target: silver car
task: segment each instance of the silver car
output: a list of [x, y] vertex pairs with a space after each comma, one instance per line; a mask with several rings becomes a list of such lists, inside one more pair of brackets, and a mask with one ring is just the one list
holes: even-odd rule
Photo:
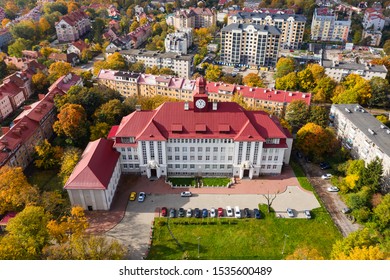
[[294, 217], [294, 213], [292, 209], [291, 208], [287, 208], [286, 212], [287, 212], [288, 217]]

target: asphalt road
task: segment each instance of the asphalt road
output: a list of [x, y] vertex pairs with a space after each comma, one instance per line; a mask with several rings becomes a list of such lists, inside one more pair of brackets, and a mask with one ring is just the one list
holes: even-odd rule
[[352, 217], [341, 212], [342, 209], [346, 207], [345, 203], [342, 200], [338, 193], [332, 192], [327, 191], [327, 188], [331, 185], [329, 180], [325, 180], [321, 179], [321, 176], [326, 173], [330, 172], [326, 170], [321, 170], [317, 164], [305, 162], [303, 159], [299, 159], [304, 169], [308, 179], [323, 202], [327, 210], [330, 214], [335, 224], [339, 229], [345, 238], [351, 233], [358, 230], [361, 226], [358, 224], [351, 221], [348, 217]]

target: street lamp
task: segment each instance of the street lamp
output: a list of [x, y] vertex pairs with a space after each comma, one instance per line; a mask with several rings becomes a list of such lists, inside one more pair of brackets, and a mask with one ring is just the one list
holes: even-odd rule
[[284, 234], [284, 243], [282, 251], [282, 256], [284, 253], [286, 242], [287, 237], [290, 237], [286, 234]]
[[200, 241], [201, 237], [197, 237], [198, 243], [198, 260], [200, 256]]

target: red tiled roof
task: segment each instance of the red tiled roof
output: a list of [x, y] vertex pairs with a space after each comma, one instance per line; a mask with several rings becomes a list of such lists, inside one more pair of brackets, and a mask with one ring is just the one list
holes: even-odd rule
[[8, 212], [0, 221], [0, 225], [2, 226], [6, 226], [8, 223], [10, 219], [14, 218], [17, 214], [16, 212]]
[[70, 74], [63, 76], [57, 79], [57, 81], [52, 84], [49, 88], [48, 91], [50, 92], [57, 88], [59, 90], [63, 92], [61, 93], [66, 93], [70, 88], [71, 87], [79, 83], [81, 79], [81, 77], [77, 75], [70, 73]]
[[116, 126], [112, 126], [107, 136], [107, 139], [111, 139], [114, 140], [115, 138], [115, 134], [116, 134], [119, 127], [118, 125], [114, 125]]
[[[205, 112], [195, 112], [193, 102], [189, 102], [189, 110], [184, 110], [184, 102], [168, 102], [163, 104], [154, 111], [137, 111], [123, 118], [116, 134], [118, 144], [120, 144], [120, 137], [135, 137], [136, 140], [153, 140], [179, 138], [220, 138], [224, 139], [228, 138], [243, 141], [263, 141], [267, 138], [287, 138], [285, 132], [279, 125], [275, 118], [271, 118], [268, 114], [262, 111], [246, 111], [236, 103], [232, 102], [218, 102], [218, 110], [211, 110], [212, 103], [208, 103], [209, 110]], [[229, 132], [220, 129], [222, 128], [226, 129], [229, 124]], [[179, 125], [183, 126], [180, 132], [177, 129]]]
[[72, 43], [72, 45], [81, 51], [82, 51], [88, 48], [88, 44], [87, 44], [83, 41], [82, 40], [78, 40], [78, 41]]
[[82, 20], [84, 18], [88, 18], [88, 15], [84, 12], [80, 10], [76, 11], [75, 11], [67, 15], [63, 16], [60, 20], [64, 20], [66, 22], [70, 25], [72, 26], [76, 25], [78, 21]]
[[64, 187], [64, 189], [98, 189], [103, 190], [107, 189], [109, 183], [119, 158], [120, 154], [112, 148], [114, 141], [101, 138], [92, 142], [90, 142], [84, 151], [80, 161], [76, 166]]

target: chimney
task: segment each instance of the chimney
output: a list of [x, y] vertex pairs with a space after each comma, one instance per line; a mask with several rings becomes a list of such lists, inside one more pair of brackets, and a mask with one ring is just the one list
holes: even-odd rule
[[141, 111], [141, 105], [138, 105], [138, 103], [135, 107], [135, 108], [137, 112]]
[[214, 101], [212, 106], [212, 110], [215, 111], [216, 111], [218, 106], [218, 102]]

